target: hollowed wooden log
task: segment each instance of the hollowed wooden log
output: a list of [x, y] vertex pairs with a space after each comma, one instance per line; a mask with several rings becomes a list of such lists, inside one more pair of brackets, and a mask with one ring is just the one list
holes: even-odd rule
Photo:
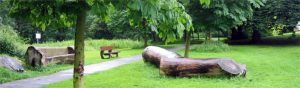
[[246, 65], [240, 64], [235, 63], [234, 61], [229, 59], [215, 58], [205, 58], [207, 59], [201, 58], [195, 59], [185, 58], [175, 53], [159, 47], [153, 46], [148, 46], [150, 47], [146, 47], [142, 55], [143, 55], [143, 59], [145, 63], [149, 63], [154, 65], [158, 67], [160, 67], [160, 74], [164, 75], [173, 76], [178, 76], [185, 77], [202, 75], [209, 76], [218, 76], [222, 75], [237, 76], [245, 76], [246, 74]]

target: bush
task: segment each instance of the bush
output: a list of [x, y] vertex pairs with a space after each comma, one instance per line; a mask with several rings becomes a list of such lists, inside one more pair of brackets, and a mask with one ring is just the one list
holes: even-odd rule
[[229, 45], [222, 42], [218, 41], [206, 41], [201, 44], [199, 45], [193, 45], [191, 48], [192, 51], [203, 52], [225, 52], [230, 50], [229, 46], [227, 46]]
[[23, 57], [25, 53], [25, 49], [23, 49], [23, 43], [24, 43], [20, 37], [18, 35], [12, 28], [13, 27], [2, 25], [0, 25], [0, 37], [1, 35], [0, 40], [0, 54], [7, 54], [11, 56]]

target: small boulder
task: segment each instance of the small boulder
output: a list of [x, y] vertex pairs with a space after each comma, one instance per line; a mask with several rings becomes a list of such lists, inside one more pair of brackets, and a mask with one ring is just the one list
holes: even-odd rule
[[24, 68], [20, 62], [20, 61], [14, 58], [6, 56], [0, 56], [0, 67], [4, 67], [17, 72], [24, 72]]

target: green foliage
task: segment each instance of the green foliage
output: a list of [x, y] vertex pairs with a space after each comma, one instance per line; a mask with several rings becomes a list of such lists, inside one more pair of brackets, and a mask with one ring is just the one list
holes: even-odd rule
[[[185, 4], [187, 8], [193, 19], [193, 25], [194, 23], [196, 29], [199, 30], [209, 33], [213, 31], [228, 31], [232, 28], [242, 24], [248, 19], [252, 17], [253, 10], [254, 8], [258, 8], [261, 6], [263, 6], [263, 2], [265, 2], [265, 0], [209, 0], [209, 2], [208, 2], [201, 0], [189, 0], [191, 1]], [[210, 3], [208, 4], [201, 5], [204, 3]]]
[[143, 38], [148, 38], [151, 33], [152, 32], [156, 32], [156, 34], [167, 42], [173, 41], [176, 39], [176, 35], [180, 35], [178, 36], [181, 37], [183, 33], [183, 30], [192, 30], [192, 20], [190, 16], [186, 13], [184, 8], [183, 5], [176, 0], [121, 0], [117, 3], [123, 3], [123, 4], [128, 6], [127, 9], [119, 9], [117, 8], [121, 8], [119, 6], [113, 3], [116, 7], [118, 10], [123, 10], [127, 11], [128, 15], [127, 15], [129, 23], [133, 30], [134, 29], [142, 30], [138, 32], [143, 35]]
[[273, 28], [272, 26], [270, 30], [272, 30], [272, 35], [275, 36], [282, 32], [282, 31], [284, 27], [284, 25], [282, 24], [277, 24], [273, 26]]
[[50, 24], [55, 24], [61, 27], [69, 27], [73, 25], [75, 20], [76, 19], [77, 13], [81, 11], [81, 10], [85, 10], [90, 9], [90, 8], [89, 4], [85, 2], [83, 3], [76, 1], [66, 1], [56, 0], [36, 1], [29, 1], [15, 0], [11, 0], [10, 3], [12, 7], [10, 10], [10, 16], [16, 18], [22, 19], [29, 20], [37, 27], [39, 27], [43, 30], [45, 30], [47, 26], [52, 25]]
[[191, 48], [192, 51], [201, 52], [225, 52], [230, 50], [229, 45], [219, 41], [206, 41], [201, 44], [199, 45], [193, 45]]
[[[299, 20], [300, 18], [300, 7], [298, 6], [300, 3], [300, 1], [298, 0], [267, 0], [264, 7], [261, 8], [254, 11], [254, 15], [251, 20], [247, 22], [247, 28], [251, 29], [255, 29], [258, 30], [263, 33], [268, 34], [274, 34], [274, 29], [274, 28], [278, 27], [279, 24], [284, 26], [281, 32], [284, 33], [293, 31], [293, 29]], [[275, 31], [276, 33], [277, 31], [277, 30]]]
[[18, 35], [12, 28], [13, 27], [2, 25], [0, 25], [0, 47], [1, 45], [0, 50], [0, 54], [7, 54], [13, 56], [23, 57], [25, 53], [25, 51], [23, 43], [24, 43], [20, 37]]

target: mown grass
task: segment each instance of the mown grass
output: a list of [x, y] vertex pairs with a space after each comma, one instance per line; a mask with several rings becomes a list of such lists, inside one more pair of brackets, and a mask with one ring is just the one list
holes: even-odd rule
[[[94, 64], [121, 58], [128, 57], [136, 55], [141, 54], [141, 53], [143, 49], [143, 43], [142, 43], [138, 41], [129, 40], [125, 39], [126, 40], [87, 40], [85, 46], [85, 65]], [[63, 70], [72, 68], [74, 66], [71, 64], [64, 64], [62, 65], [50, 65], [46, 67], [40, 68], [39, 69], [25, 68], [25, 72], [23, 73], [19, 73], [5, 69], [6, 68], [0, 68], [0, 83], [8, 82], [10, 81], [27, 78], [41, 76], [46, 75], [57, 72]], [[110, 45], [116, 47], [116, 50], [120, 51], [119, 56], [119, 58], [104, 59], [100, 59], [100, 54], [99, 47], [102, 46], [108, 46]], [[34, 44], [34, 46], [43, 47], [61, 47], [72, 46], [74, 41], [64, 41], [62, 42], [51, 42], [39, 44]], [[24, 60], [24, 58], [19, 58], [22, 60]]]
[[[231, 50], [232, 51], [215, 53], [211, 52], [205, 52], [207, 53], [193, 51], [190, 53], [190, 57], [195, 58], [207, 58], [211, 57], [226, 58], [230, 58], [234, 60], [239, 63], [247, 64], [247, 74], [246, 78], [241, 77], [227, 78], [212, 78], [204, 77], [182, 78], [177, 78], [161, 76], [160, 77], [158, 68], [145, 64], [141, 61], [119, 67], [111, 70], [90, 75], [86, 76], [84, 81], [86, 88], [300, 88], [300, 68], [300, 47], [295, 45], [285, 46], [273, 46], [251, 45], [240, 45], [238, 46], [230, 46]], [[72, 88], [72, 80], [68, 80], [48, 85], [43, 88]], [[184, 51], [180, 50], [178, 53], [182, 55]]]

